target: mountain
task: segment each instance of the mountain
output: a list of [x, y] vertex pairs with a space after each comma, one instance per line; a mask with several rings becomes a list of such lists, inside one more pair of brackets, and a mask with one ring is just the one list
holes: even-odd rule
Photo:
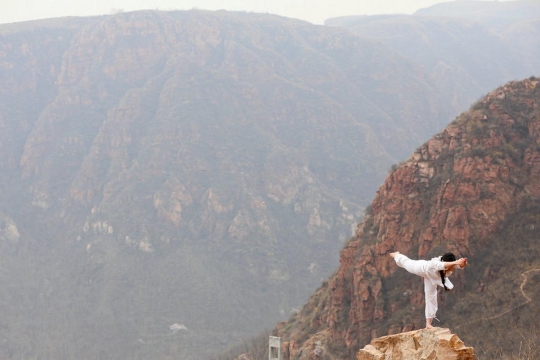
[[351, 236], [367, 202], [393, 163], [439, 129], [448, 115], [437, 107], [440, 99], [428, 75], [420, 67], [380, 42], [364, 39], [344, 29], [325, 27], [269, 15], [200, 11], [172, 12], [145, 11], [90, 18], [67, 18], [0, 26], [0, 229], [0, 301], [1, 358], [62, 358], [199, 359], [289, 316], [338, 264], [337, 252]]
[[519, 0], [515, 1], [455, 1], [436, 4], [432, 6], [420, 9], [414, 14], [417, 15], [431, 17], [437, 17], [458, 18], [472, 20], [485, 25], [498, 31], [504, 31], [504, 29], [517, 23], [533, 20], [538, 20], [540, 16], [540, 5], [537, 1], [531, 0]]
[[396, 250], [413, 258], [431, 258], [447, 251], [469, 258], [470, 267], [454, 273], [455, 290], [440, 294], [438, 317], [444, 327], [450, 327], [468, 345], [474, 347], [477, 357], [516, 356], [534, 343], [540, 309], [537, 302], [540, 276], [540, 236], [538, 225], [540, 218], [540, 79], [532, 77], [524, 80], [511, 82], [489, 93], [430, 140], [415, 150], [408, 160], [393, 170], [379, 189], [354, 237], [340, 253], [340, 267], [312, 296], [300, 312], [278, 326], [274, 333], [282, 338], [289, 358], [308, 359], [316, 347], [322, 348], [328, 359], [353, 359], [357, 351], [376, 337], [421, 328], [425, 325], [422, 281], [396, 266], [389, 253]]
[[[146, 11], [95, 17], [54, 19], [0, 26], [0, 312], [1, 358], [61, 358], [200, 359], [290, 316], [338, 265], [338, 252], [349, 240], [370, 199], [391, 166], [443, 127], [463, 107], [479, 97], [485, 86], [502, 83], [512, 72], [514, 49], [480, 28], [476, 34], [489, 37], [490, 46], [500, 47], [496, 56], [483, 56], [483, 66], [453, 80], [458, 70], [448, 70], [448, 81], [431, 67], [382, 41], [341, 27], [317, 26], [301, 21], [263, 14], [196, 11]], [[535, 41], [520, 37], [531, 25], [512, 27], [512, 34], [528, 47]], [[535, 56], [521, 56], [527, 75], [534, 69]]]
[[540, 52], [540, 46], [538, 34], [540, 26], [540, 4], [535, 1], [520, 1], [490, 2], [477, 1], [440, 3], [430, 7], [418, 10], [415, 15], [420, 17], [431, 18], [452, 17], [472, 21], [485, 27], [495, 34], [516, 53], [518, 58], [525, 68], [535, 71], [538, 67], [538, 56]]
[[435, 87], [444, 99], [439, 106], [447, 107], [447, 113], [457, 114], [463, 111], [472, 103], [492, 89], [508, 81], [524, 78], [537, 73], [540, 66], [538, 55], [540, 47], [538, 32], [540, 21], [540, 6], [530, 1], [487, 2], [483, 1], [454, 1], [419, 10], [414, 15], [395, 15], [353, 16], [329, 19], [325, 23], [329, 26], [346, 28], [360, 36], [380, 41], [425, 69], [430, 76]]

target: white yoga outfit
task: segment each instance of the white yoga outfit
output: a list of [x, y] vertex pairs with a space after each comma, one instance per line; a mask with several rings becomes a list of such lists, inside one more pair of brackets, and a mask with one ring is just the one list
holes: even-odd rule
[[[405, 269], [411, 273], [422, 277], [424, 282], [425, 302], [425, 315], [427, 319], [435, 318], [438, 307], [437, 300], [437, 285], [443, 287], [439, 272], [441, 270], [445, 270], [444, 263], [441, 261], [441, 257], [437, 257], [430, 260], [413, 260], [402, 254], [397, 254], [394, 259], [397, 265]], [[448, 278], [445, 278], [445, 284], [448, 289], [452, 289], [454, 287]]]

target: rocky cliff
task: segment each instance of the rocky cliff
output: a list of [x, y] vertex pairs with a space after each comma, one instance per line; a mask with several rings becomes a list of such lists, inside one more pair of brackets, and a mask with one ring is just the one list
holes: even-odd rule
[[[539, 216], [540, 187], [539, 183], [540, 159], [540, 91], [538, 78], [532, 78], [521, 81], [512, 82], [488, 94], [450, 124], [446, 129], [418, 148], [406, 162], [394, 168], [378, 191], [357, 231], [356, 238], [347, 244], [341, 252], [339, 269], [314, 294], [298, 315], [279, 325], [276, 333], [289, 340], [287, 350], [291, 359], [318, 342], [337, 358], [351, 358], [360, 347], [379, 336], [423, 327], [423, 292], [421, 282], [397, 268], [388, 254], [396, 250], [415, 258], [428, 258], [449, 250], [460, 256], [468, 256], [473, 266], [455, 275], [453, 295], [443, 294], [439, 312], [443, 322], [451, 317], [451, 327], [460, 327], [471, 346], [481, 345], [484, 351], [495, 338], [484, 333], [508, 328], [509, 324], [502, 325], [496, 321], [511, 321], [516, 330], [523, 331], [530, 323], [516, 321], [521, 315], [515, 311], [526, 311], [528, 317], [538, 312], [537, 305], [526, 301], [533, 290], [519, 291], [526, 272], [538, 268], [538, 233], [535, 223]], [[474, 323], [475, 332], [465, 327], [465, 323]], [[484, 329], [482, 337], [473, 335]], [[503, 318], [513, 311], [513, 317]], [[513, 346], [502, 340], [503, 346]]]
[[[0, 328], [7, 345], [0, 348], [0, 357], [104, 357], [140, 359], [176, 357], [198, 359], [288, 316], [338, 264], [337, 251], [352, 235], [358, 218], [391, 163], [438, 127], [442, 118], [432, 89], [421, 68], [381, 44], [338, 29], [270, 15], [204, 11], [170, 12], [145, 11], [82, 19], [72, 18], [0, 26], [0, 237], [1, 241], [0, 311], [8, 316]], [[411, 124], [421, 123], [422, 134], [412, 129]]]
[[[452, 113], [444, 106], [453, 98], [440, 93], [426, 69], [377, 40], [363, 38], [345, 29], [325, 27], [269, 15], [204, 11], [170, 12], [146, 11], [88, 18], [68, 18], [0, 26], [0, 266], [1, 358], [169, 358], [198, 359], [276, 322], [294, 311], [338, 264], [338, 251], [354, 233], [357, 220], [391, 165], [445, 125]], [[354, 321], [369, 321], [370, 307], [375, 306], [376, 320], [388, 321], [387, 301], [371, 305], [371, 294], [384, 293], [385, 282], [356, 273], [357, 286], [366, 302], [354, 304]], [[332, 335], [338, 338], [346, 335], [347, 290], [333, 296]], [[397, 213], [378, 225], [390, 237]], [[379, 331], [382, 335], [390, 325], [381, 322]], [[312, 324], [326, 323], [322, 317]], [[401, 169], [394, 176], [406, 176]]]

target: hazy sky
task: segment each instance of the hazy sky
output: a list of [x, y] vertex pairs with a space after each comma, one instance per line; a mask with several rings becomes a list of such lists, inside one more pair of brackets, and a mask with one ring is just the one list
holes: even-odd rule
[[0, 23], [6, 23], [45, 18], [68, 16], [79, 16], [109, 14], [121, 11], [130, 11], [142, 9], [179, 10], [185, 10], [194, 8], [212, 10], [222, 9], [272, 13], [284, 16], [302, 19], [315, 23], [321, 24], [325, 19], [336, 16], [386, 13], [411, 13], [420, 8], [447, 1], [443, 0], [0, 0]]

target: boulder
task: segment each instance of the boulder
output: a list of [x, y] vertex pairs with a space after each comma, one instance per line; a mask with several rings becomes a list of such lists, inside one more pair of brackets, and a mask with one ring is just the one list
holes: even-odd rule
[[464, 345], [457, 335], [451, 333], [449, 329], [445, 328], [436, 328], [432, 329], [424, 329], [412, 331], [376, 338], [357, 353], [357, 360], [465, 360], [470, 360], [475, 359], [474, 349]]

